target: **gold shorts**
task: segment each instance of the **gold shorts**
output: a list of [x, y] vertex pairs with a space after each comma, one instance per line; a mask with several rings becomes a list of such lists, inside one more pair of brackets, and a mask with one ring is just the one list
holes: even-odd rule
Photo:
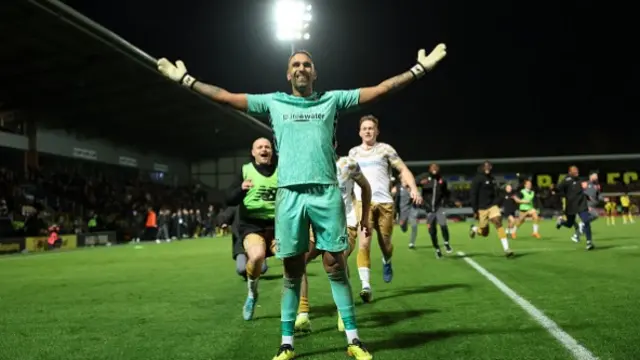
[[[369, 228], [377, 230], [383, 238], [389, 238], [392, 234], [394, 225], [395, 207], [395, 203], [374, 203], [372, 202], [370, 206], [369, 217]], [[362, 219], [362, 205], [361, 201], [356, 201], [356, 215], [358, 219]]]
[[500, 208], [496, 205], [495, 205], [487, 209], [479, 210], [478, 211], [478, 227], [480, 228], [484, 228], [488, 227], [489, 221], [491, 219], [502, 216], [501, 215]]
[[272, 231], [261, 234], [253, 233], [247, 234], [243, 240], [243, 245], [246, 252], [249, 247], [258, 246], [262, 246], [265, 250], [266, 257], [269, 257], [275, 255], [276, 242]]
[[525, 211], [521, 211], [519, 212], [518, 221], [520, 222], [524, 221], [527, 217], [537, 218], [538, 214], [536, 210], [534, 209], [530, 209], [532, 210]]

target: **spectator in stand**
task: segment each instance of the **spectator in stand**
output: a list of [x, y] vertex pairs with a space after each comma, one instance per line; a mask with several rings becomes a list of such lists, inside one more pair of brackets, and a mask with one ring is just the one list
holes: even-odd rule
[[196, 236], [197, 224], [197, 220], [193, 209], [189, 209], [187, 217], [188, 218], [187, 225], [188, 238], [193, 238]]
[[48, 228], [49, 235], [47, 241], [49, 250], [60, 248], [62, 245], [62, 241], [60, 237], [59, 236], [60, 228], [55, 224]]
[[[194, 235], [199, 227], [204, 225], [204, 221], [198, 221], [196, 209], [205, 209], [208, 204], [203, 204], [208, 195], [201, 186], [191, 187], [175, 187], [156, 183], [138, 171], [94, 162], [85, 162], [75, 159], [51, 156], [44, 154], [40, 157], [41, 164], [46, 164], [46, 168], [22, 170], [18, 167], [23, 165], [22, 159], [14, 160], [11, 169], [5, 166], [11, 162], [7, 156], [0, 157], [0, 198], [6, 201], [0, 203], [0, 213], [4, 212], [15, 224], [9, 228], [13, 234], [15, 227], [21, 231], [17, 236], [32, 235], [46, 235], [48, 226], [55, 222], [60, 228], [60, 234], [86, 232], [89, 218], [88, 209], [92, 209], [97, 218], [95, 229], [114, 231], [118, 232], [120, 239], [125, 234], [129, 234], [132, 239], [140, 239], [145, 225], [144, 206], [149, 205], [155, 208], [172, 209], [194, 209], [194, 219], [191, 231]], [[181, 237], [186, 232], [181, 228]]]
[[215, 230], [215, 215], [216, 217], [214, 206], [210, 205], [207, 210], [207, 212], [204, 218], [203, 219], [203, 226], [201, 235], [205, 237], [212, 236], [216, 237], [214, 236], [216, 235]]
[[202, 215], [200, 209], [196, 209], [194, 214], [196, 225], [195, 237], [200, 237], [203, 230], [204, 220]]
[[170, 215], [170, 211], [167, 209], [162, 209], [159, 211], [158, 224], [158, 232], [157, 239], [161, 241], [165, 241], [170, 242], [169, 228], [171, 219]]
[[156, 239], [156, 242], [161, 242], [157, 238], [157, 215], [153, 208], [150, 205], [147, 209], [147, 214], [145, 224], [145, 239]]
[[130, 227], [132, 234], [132, 239], [136, 242], [140, 242], [141, 238], [143, 238], [143, 234], [144, 230], [143, 226], [144, 220], [144, 216], [136, 210], [134, 209], [131, 216], [130, 221]]
[[190, 234], [189, 230], [190, 226], [190, 219], [188, 209], [184, 208], [182, 210], [182, 221], [181, 226], [182, 224], [182, 230], [183, 238], [190, 238]]

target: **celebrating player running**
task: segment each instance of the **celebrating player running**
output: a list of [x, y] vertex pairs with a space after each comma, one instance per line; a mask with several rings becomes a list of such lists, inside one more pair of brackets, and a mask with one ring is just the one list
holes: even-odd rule
[[478, 167], [478, 172], [472, 181], [470, 192], [471, 206], [478, 221], [477, 225], [471, 225], [469, 236], [473, 238], [477, 235], [485, 237], [489, 235], [489, 223], [493, 224], [500, 240], [507, 258], [513, 257], [514, 255], [510, 248], [506, 233], [503, 227], [501, 214], [498, 205], [501, 201], [498, 192], [496, 180], [492, 172], [492, 165], [488, 160]]
[[[383, 278], [385, 282], [391, 282], [393, 274], [391, 259], [393, 252], [393, 246], [391, 242], [391, 237], [394, 224], [394, 212], [395, 204], [391, 194], [390, 177], [390, 166], [399, 171], [402, 182], [410, 187], [410, 195], [414, 202], [418, 204], [422, 203], [422, 197], [418, 190], [414, 176], [401, 159], [394, 148], [385, 143], [376, 141], [379, 134], [379, 120], [371, 114], [360, 118], [360, 136], [362, 140], [362, 144], [351, 149], [348, 155], [357, 161], [370, 184], [372, 189], [372, 204], [369, 211], [369, 227], [376, 230], [383, 258]], [[360, 295], [364, 302], [371, 302], [372, 294], [370, 279], [370, 249], [371, 235], [360, 242], [357, 258], [358, 269], [362, 286]], [[362, 201], [362, 194], [360, 188], [356, 186], [355, 191], [357, 201]]]
[[330, 280], [333, 297], [345, 326], [348, 343], [347, 352], [358, 360], [372, 359], [372, 356], [359, 340], [356, 324], [350, 284], [345, 269], [344, 250], [348, 249], [345, 211], [337, 181], [334, 142], [336, 114], [340, 111], [374, 101], [405, 86], [434, 68], [446, 56], [446, 46], [440, 43], [428, 56], [423, 49], [418, 52], [417, 64], [408, 71], [384, 81], [377, 85], [353, 90], [341, 90], [318, 93], [312, 89], [318, 74], [310, 53], [299, 51], [290, 56], [286, 76], [292, 87], [292, 95], [279, 92], [259, 95], [232, 93], [219, 87], [202, 83], [189, 74], [183, 62], [177, 61], [175, 65], [165, 59], [158, 60], [158, 70], [169, 78], [214, 100], [259, 115], [269, 115], [275, 136], [279, 158], [278, 187], [276, 202], [276, 255], [284, 261], [284, 280], [281, 307], [281, 324], [282, 342], [274, 360], [288, 360], [294, 358], [293, 336], [295, 320], [300, 297], [301, 280], [305, 270], [305, 254], [309, 249], [309, 225], [313, 228], [316, 238], [316, 247], [323, 252], [323, 263]]
[[511, 229], [511, 235], [514, 240], [517, 236], [517, 229], [523, 224], [527, 217], [531, 217], [533, 222], [533, 229], [532, 236], [536, 238], [540, 238], [539, 229], [539, 220], [538, 213], [534, 205], [535, 193], [532, 189], [532, 181], [528, 179], [524, 181], [524, 188], [520, 191], [519, 195], [513, 199], [519, 204], [519, 214], [515, 224]]
[[272, 149], [271, 142], [265, 138], [259, 138], [253, 142], [251, 153], [254, 158], [252, 162], [244, 165], [236, 183], [231, 185], [227, 195], [227, 202], [231, 205], [239, 204], [237, 225], [235, 231], [238, 235], [238, 240], [242, 241], [243, 247], [247, 255], [246, 269], [248, 286], [248, 293], [243, 310], [243, 319], [252, 320], [256, 303], [258, 299], [258, 282], [266, 257], [273, 255], [275, 246], [274, 236], [275, 194], [277, 187], [277, 179], [276, 166], [272, 162]]

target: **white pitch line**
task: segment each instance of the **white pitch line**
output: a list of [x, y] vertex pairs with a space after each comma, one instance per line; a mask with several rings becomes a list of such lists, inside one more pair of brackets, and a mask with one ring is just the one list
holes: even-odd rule
[[[583, 248], [572, 247], [574, 248], [523, 248], [519, 251], [525, 253], [536, 252], [569, 252], [582, 251]], [[609, 250], [618, 251], [622, 251], [635, 250], [640, 248], [640, 246], [636, 245], [631, 245], [627, 246], [615, 246], [608, 249]], [[596, 248], [597, 250], [597, 245]]]
[[491, 273], [472, 259], [465, 256], [463, 252], [456, 253], [463, 258], [467, 263], [492, 283], [504, 294], [516, 303], [557, 340], [572, 354], [575, 359], [580, 360], [597, 360], [598, 358], [557, 325], [554, 321], [549, 318], [541, 311], [528, 301], [519, 295]]

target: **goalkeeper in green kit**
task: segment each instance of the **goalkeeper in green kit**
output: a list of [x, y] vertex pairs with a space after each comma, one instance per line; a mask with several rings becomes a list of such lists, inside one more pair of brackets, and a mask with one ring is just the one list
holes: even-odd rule
[[358, 360], [368, 360], [374, 358], [360, 340], [357, 330], [351, 286], [345, 272], [344, 250], [348, 248], [345, 212], [336, 174], [335, 129], [337, 116], [340, 111], [372, 102], [403, 87], [422, 77], [447, 55], [445, 44], [438, 44], [428, 56], [424, 49], [418, 52], [417, 64], [407, 71], [384, 81], [377, 85], [358, 89], [315, 92], [313, 86], [317, 73], [312, 57], [307, 51], [297, 51], [289, 59], [286, 77], [292, 88], [292, 94], [276, 93], [254, 95], [241, 93], [232, 93], [219, 87], [203, 83], [188, 74], [185, 66], [180, 60], [174, 64], [165, 59], [158, 60], [158, 69], [165, 76], [218, 102], [230, 105], [237, 109], [258, 115], [268, 115], [274, 131], [276, 148], [279, 157], [278, 166], [278, 187], [275, 206], [275, 224], [276, 256], [284, 261], [284, 280], [281, 307], [281, 344], [273, 360], [288, 360], [294, 358], [294, 325], [300, 298], [301, 280], [305, 270], [305, 254], [309, 249], [309, 226], [316, 235], [316, 248], [323, 252], [323, 265], [328, 275], [334, 300], [345, 327], [348, 354]]

